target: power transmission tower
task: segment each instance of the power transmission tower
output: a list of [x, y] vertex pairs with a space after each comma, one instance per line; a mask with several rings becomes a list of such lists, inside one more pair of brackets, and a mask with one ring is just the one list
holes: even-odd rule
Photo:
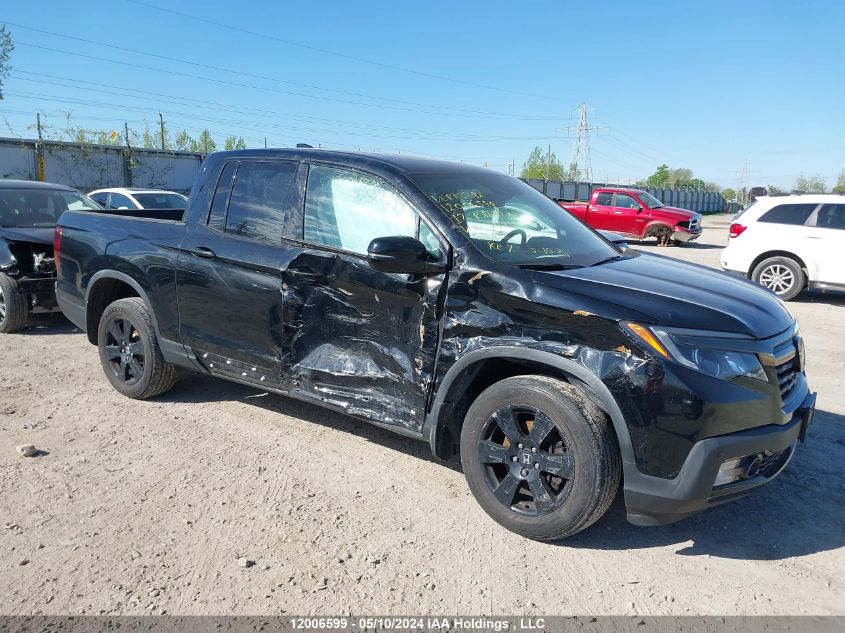
[[579, 113], [578, 125], [565, 128], [567, 132], [576, 131], [576, 136], [573, 146], [568, 171], [568, 176], [570, 180], [592, 182], [593, 178], [590, 153], [589, 132], [607, 126], [589, 125], [588, 120], [588, 111], [586, 103], [582, 103], [577, 109]]

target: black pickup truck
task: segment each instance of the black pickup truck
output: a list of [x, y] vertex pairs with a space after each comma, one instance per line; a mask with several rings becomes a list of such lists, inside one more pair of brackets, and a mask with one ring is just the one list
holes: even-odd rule
[[615, 246], [527, 184], [486, 169], [432, 160], [307, 149], [238, 151], [212, 154], [203, 164], [183, 219], [167, 220], [83, 212], [65, 212], [57, 228], [57, 296], [63, 311], [97, 346], [106, 377], [118, 391], [132, 398], [152, 398], [173, 387], [179, 366], [311, 402], [428, 442], [438, 458], [459, 452], [470, 489], [491, 517], [510, 530], [540, 540], [559, 539], [584, 529], [605, 513], [622, 483], [629, 521], [641, 525], [664, 524], [749, 492], [782, 472], [811, 423], [815, 400], [805, 380], [803, 343], [794, 317], [767, 289], [710, 269]]

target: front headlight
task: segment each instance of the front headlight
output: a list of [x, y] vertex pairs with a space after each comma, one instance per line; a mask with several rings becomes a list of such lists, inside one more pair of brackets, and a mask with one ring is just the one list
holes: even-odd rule
[[710, 347], [696, 346], [680, 342], [667, 330], [657, 327], [648, 327], [634, 323], [623, 323], [624, 327], [635, 337], [660, 356], [695, 370], [720, 379], [728, 381], [740, 376], [744, 376], [767, 382], [769, 381], [756, 354], [726, 350]]

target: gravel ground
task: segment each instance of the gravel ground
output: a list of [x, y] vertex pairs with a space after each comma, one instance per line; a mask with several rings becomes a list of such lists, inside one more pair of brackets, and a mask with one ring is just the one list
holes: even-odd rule
[[[819, 295], [790, 303], [806, 337], [810, 381], [819, 394], [816, 426], [784, 475], [759, 493], [668, 527], [639, 528], [626, 524], [621, 498], [592, 529], [560, 544], [540, 544], [510, 534], [488, 519], [470, 496], [458, 464], [434, 461], [425, 445], [312, 406], [210, 378], [190, 376], [163, 398], [148, 402], [130, 401], [113, 391], [102, 374], [95, 349], [61, 317], [45, 319], [23, 333], [0, 338], [0, 614], [302, 614], [367, 613], [578, 614], [845, 614], [845, 487], [843, 483], [845, 402], [845, 298]], [[647, 249], [715, 267], [726, 238], [726, 219], [709, 219], [702, 241], [687, 248]], [[14, 447], [30, 442], [42, 450], [37, 457], [19, 458]]]

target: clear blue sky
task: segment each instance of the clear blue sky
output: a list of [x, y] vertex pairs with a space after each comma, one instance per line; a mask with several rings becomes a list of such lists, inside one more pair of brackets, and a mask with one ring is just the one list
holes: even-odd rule
[[[845, 4], [837, 0], [809, 3], [773, 0], [754, 2], [444, 2], [264, 2], [131, 0], [22, 2], [9, 0], [0, 9], [0, 23], [6, 22], [16, 44], [0, 113], [6, 121], [0, 135], [33, 136], [27, 128], [40, 110], [49, 125], [61, 127], [67, 110], [76, 126], [104, 129], [156, 126], [160, 108], [171, 131], [210, 129], [221, 147], [225, 134], [243, 135], [250, 146], [287, 146], [297, 143], [430, 155], [483, 164], [505, 171], [514, 160], [518, 170], [534, 145], [549, 146], [566, 164], [573, 144], [563, 128], [575, 124], [573, 109], [586, 101], [594, 124], [609, 126], [591, 134], [595, 179], [635, 179], [649, 175], [659, 163], [691, 168], [697, 177], [735, 188], [744, 162], [748, 160], [748, 184], [791, 187], [797, 174], [820, 174], [830, 187], [845, 163]], [[166, 59], [57, 36], [69, 36], [172, 58]]]

